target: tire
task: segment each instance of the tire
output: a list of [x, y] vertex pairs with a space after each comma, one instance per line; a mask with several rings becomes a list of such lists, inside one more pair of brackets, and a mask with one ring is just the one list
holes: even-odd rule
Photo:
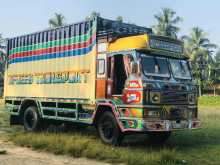
[[171, 133], [172, 132], [149, 132], [148, 135], [150, 142], [154, 143], [155, 144], [162, 144], [163, 143], [170, 137]]
[[44, 126], [43, 120], [42, 122], [38, 113], [37, 107], [33, 106], [31, 106], [27, 108], [24, 113], [23, 117], [23, 121], [24, 129], [29, 132], [36, 132], [41, 130], [45, 127]]
[[123, 138], [123, 134], [120, 129], [114, 116], [111, 112], [104, 112], [100, 117], [98, 120], [97, 125], [96, 125], [98, 133], [102, 141], [107, 144], [114, 145], [120, 145], [122, 141]]

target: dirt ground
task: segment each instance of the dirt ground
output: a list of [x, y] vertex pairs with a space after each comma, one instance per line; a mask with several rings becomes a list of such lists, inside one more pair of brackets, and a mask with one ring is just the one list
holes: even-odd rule
[[0, 150], [6, 150], [7, 154], [0, 154], [0, 165], [108, 165], [107, 163], [99, 162], [91, 160], [89, 160], [85, 158], [71, 158], [70, 156], [56, 155], [50, 153], [44, 152], [33, 151], [33, 150], [29, 148], [21, 147], [17, 146], [10, 142], [6, 141], [0, 139]]

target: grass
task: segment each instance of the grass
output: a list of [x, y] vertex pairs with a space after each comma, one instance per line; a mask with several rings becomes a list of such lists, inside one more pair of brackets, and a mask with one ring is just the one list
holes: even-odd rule
[[52, 152], [56, 154], [63, 154], [70, 155], [74, 157], [86, 157], [92, 159], [113, 163], [124, 163], [130, 165], [157, 165], [161, 164], [166, 165], [196, 164], [219, 165], [220, 163], [220, 105], [218, 109], [218, 100], [220, 97], [213, 98], [214, 100], [210, 97], [205, 97], [199, 99], [200, 106], [199, 110], [200, 118], [202, 121], [202, 129], [193, 131], [188, 131], [174, 132], [169, 140], [163, 146], [156, 146], [149, 143], [147, 137], [144, 135], [132, 135], [126, 137], [122, 147], [114, 147], [103, 144], [97, 136], [95, 129], [91, 128], [70, 132], [65, 132], [53, 130], [41, 133], [25, 133], [21, 127], [16, 127], [8, 128], [7, 119], [8, 116], [0, 111], [0, 123], [3, 128], [7, 130], [7, 137], [14, 142], [19, 145], [33, 148], [37, 150], [43, 150]]
[[203, 96], [199, 98], [199, 105], [202, 106], [220, 106], [220, 96]]

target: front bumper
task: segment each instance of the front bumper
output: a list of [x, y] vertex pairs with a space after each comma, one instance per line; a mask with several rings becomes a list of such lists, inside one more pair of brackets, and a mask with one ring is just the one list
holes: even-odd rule
[[[138, 132], [159, 131], [165, 131], [184, 130], [188, 130], [201, 128], [201, 124], [200, 120], [196, 117], [197, 110], [197, 106], [195, 105], [146, 105], [142, 106], [134, 105], [129, 105], [129, 108], [126, 104], [126, 106], [120, 106], [119, 109], [120, 115], [119, 119], [120, 123], [120, 127], [123, 132], [130, 131]], [[157, 117], [150, 117], [148, 113], [149, 113], [149, 111], [159, 112], [161, 114], [157, 115], [156, 113]]]
[[160, 131], [168, 131], [187, 130], [192, 130], [201, 128], [201, 121], [197, 119], [179, 120], [168, 120], [152, 119], [154, 120], [146, 119], [135, 119], [128, 118], [124, 119], [121, 119], [120, 126], [122, 132], [139, 132]]
[[197, 119], [192, 119], [194, 120], [163, 120], [147, 121], [143, 121], [143, 127], [144, 131], [169, 131], [180, 130], [184, 130], [189, 129], [189, 130], [193, 129], [197, 129], [201, 128], [201, 121]]

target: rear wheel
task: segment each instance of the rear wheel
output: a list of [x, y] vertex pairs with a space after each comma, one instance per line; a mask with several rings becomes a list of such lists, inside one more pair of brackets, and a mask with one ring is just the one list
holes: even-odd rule
[[108, 144], [115, 145], [120, 145], [121, 141], [122, 141], [123, 135], [120, 129], [114, 116], [111, 112], [106, 112], [102, 114], [98, 121], [97, 126], [97, 130], [100, 137], [103, 142]]
[[44, 126], [43, 122], [41, 120], [37, 110], [37, 107], [33, 106], [31, 106], [27, 108], [24, 113], [23, 118], [23, 122], [24, 128], [26, 131], [33, 132], [42, 130]]
[[162, 144], [163, 143], [170, 137], [171, 133], [172, 132], [149, 132], [148, 135], [150, 142], [154, 143], [155, 144]]

